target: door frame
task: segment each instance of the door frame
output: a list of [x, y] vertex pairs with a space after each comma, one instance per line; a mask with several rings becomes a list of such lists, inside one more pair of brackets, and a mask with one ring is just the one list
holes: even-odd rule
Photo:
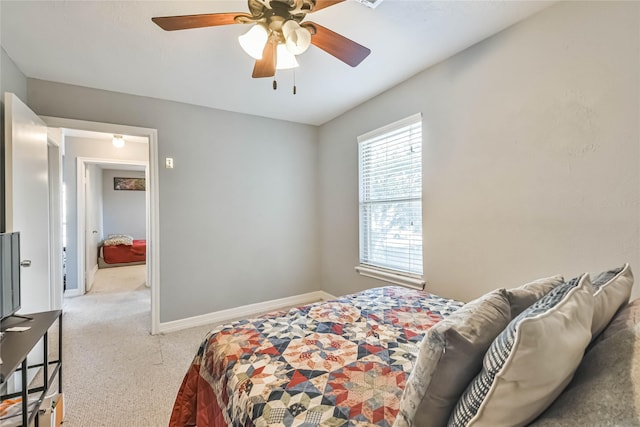
[[[147, 248], [147, 277], [151, 290], [151, 334], [154, 335], [160, 332], [159, 328], [160, 324], [160, 264], [159, 259], [160, 249], [159, 226], [159, 174], [158, 151], [158, 140], [157, 129], [80, 120], [45, 116], [41, 116], [42, 120], [50, 127], [84, 130], [97, 132], [147, 137], [149, 150], [147, 174], [147, 192], [146, 196], [148, 201]], [[83, 206], [83, 203], [78, 202], [78, 206]], [[104, 158], [99, 160], [104, 163]]]
[[[119, 165], [144, 166], [145, 178], [149, 183], [149, 161], [82, 157], [77, 157], [76, 174], [76, 197], [77, 218], [76, 222], [77, 242], [77, 265], [78, 295], [84, 295], [87, 291], [86, 247], [87, 243], [86, 216], [86, 176], [85, 172], [88, 165]], [[150, 201], [149, 192], [145, 190], [145, 213], [146, 233], [149, 234], [150, 222]], [[149, 270], [148, 253], [147, 260], [146, 275], [149, 276]]]
[[49, 191], [49, 200], [50, 244], [50, 279], [51, 283], [50, 300], [50, 309], [55, 310], [62, 309], [63, 295], [63, 270], [62, 266], [63, 262], [62, 241], [62, 199], [63, 167], [62, 163], [63, 139], [61, 130], [48, 128], [48, 133]]

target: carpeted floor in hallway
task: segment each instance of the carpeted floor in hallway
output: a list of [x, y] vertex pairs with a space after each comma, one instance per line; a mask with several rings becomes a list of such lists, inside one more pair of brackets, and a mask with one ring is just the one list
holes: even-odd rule
[[212, 326], [199, 327], [164, 335], [150, 336], [150, 291], [145, 285], [145, 265], [99, 269], [91, 292], [83, 296], [65, 299], [63, 323], [63, 387], [66, 410], [64, 427], [118, 426], [122, 427], [167, 426], [174, 399], [183, 377], [203, 337]]

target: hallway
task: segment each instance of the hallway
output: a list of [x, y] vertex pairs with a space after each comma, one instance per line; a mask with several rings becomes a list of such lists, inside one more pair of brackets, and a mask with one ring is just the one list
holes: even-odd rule
[[104, 269], [98, 271], [92, 290], [84, 296], [64, 299], [63, 346], [63, 391], [65, 395], [66, 414], [64, 423], [65, 427], [106, 426], [167, 426], [175, 396], [193, 356], [210, 326], [200, 327], [165, 335], [150, 336], [150, 290], [144, 286], [145, 265]]

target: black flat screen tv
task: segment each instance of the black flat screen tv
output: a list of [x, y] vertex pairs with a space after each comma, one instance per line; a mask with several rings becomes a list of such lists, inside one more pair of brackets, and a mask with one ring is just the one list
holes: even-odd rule
[[20, 287], [20, 232], [9, 232], [7, 233], [0, 233], [0, 319], [3, 319], [16, 313], [21, 308]]

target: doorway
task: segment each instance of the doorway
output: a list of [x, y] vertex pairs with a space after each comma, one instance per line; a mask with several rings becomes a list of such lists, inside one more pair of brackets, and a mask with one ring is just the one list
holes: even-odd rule
[[[77, 213], [75, 222], [77, 241], [76, 248], [77, 271], [76, 275], [78, 295], [83, 295], [89, 291], [99, 268], [131, 266], [138, 264], [144, 259], [144, 263], [148, 265], [146, 254], [146, 245], [150, 219], [149, 199], [147, 190], [116, 190], [114, 182], [121, 179], [141, 179], [146, 183], [148, 179], [148, 162], [140, 160], [126, 160], [98, 158], [77, 157], [76, 192]], [[108, 247], [113, 242], [115, 247]]]
[[[147, 256], [146, 280], [151, 292], [151, 334], [157, 334], [159, 330], [159, 269], [158, 190], [157, 131], [152, 129], [129, 126], [50, 117], [41, 117], [48, 126], [61, 129], [63, 137], [76, 133], [89, 132], [112, 135], [127, 135], [137, 138], [145, 138], [148, 143], [147, 148], [148, 160], [145, 164], [147, 220], [146, 218]], [[79, 272], [81, 267], [85, 265], [85, 250], [78, 250], [73, 263], [75, 272]], [[109, 159], [85, 157], [82, 161], [78, 160], [76, 172], [81, 168], [81, 163], [85, 165], [92, 163], [109, 163]], [[77, 248], [84, 249], [85, 245], [84, 221], [78, 220], [78, 224], [82, 224], [83, 232], [76, 235]], [[81, 295], [87, 290], [79, 286], [85, 284], [85, 280], [78, 280], [77, 291], [66, 291], [65, 295]], [[77, 209], [84, 209], [84, 201], [78, 200]], [[78, 219], [84, 219], [84, 213], [74, 212]], [[120, 159], [110, 159], [115, 164], [124, 162]], [[82, 274], [77, 276], [84, 278], [84, 268], [82, 268]], [[71, 196], [69, 191], [66, 196]], [[67, 265], [72, 260], [68, 259]]]

